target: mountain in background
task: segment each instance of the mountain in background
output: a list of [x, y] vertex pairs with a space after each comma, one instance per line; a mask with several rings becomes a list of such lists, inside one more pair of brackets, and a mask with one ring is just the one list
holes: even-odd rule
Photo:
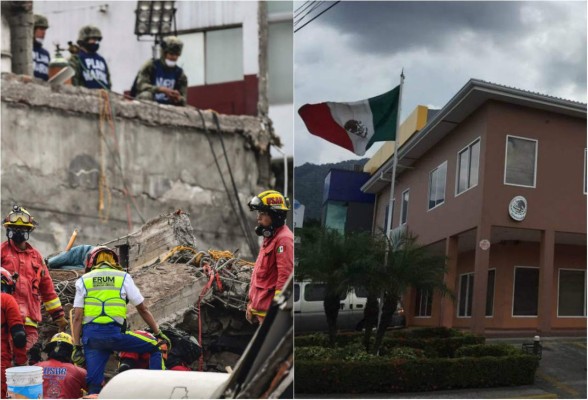
[[312, 219], [318, 220], [320, 223], [321, 217], [321, 211], [323, 196], [324, 179], [331, 169], [354, 170], [355, 165], [364, 166], [369, 159], [365, 158], [358, 160], [350, 160], [337, 163], [331, 163], [318, 165], [309, 163], [298, 166], [294, 168], [294, 186], [295, 197], [299, 202], [305, 206], [305, 210], [304, 221], [306, 222]]

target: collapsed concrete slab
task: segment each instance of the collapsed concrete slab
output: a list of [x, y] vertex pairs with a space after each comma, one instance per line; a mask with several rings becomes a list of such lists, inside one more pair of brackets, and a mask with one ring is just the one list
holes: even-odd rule
[[[204, 370], [226, 371], [246, 347], [256, 328], [245, 320], [245, 309], [249, 283], [253, 267], [252, 262], [236, 258], [232, 252], [207, 249], [200, 250], [195, 248], [189, 215], [179, 210], [173, 213], [162, 215], [148, 222], [133, 234], [110, 241], [107, 245], [128, 253], [127, 270], [145, 298], [145, 302], [156, 320], [163, 327], [178, 328], [198, 339], [203, 347], [205, 355], [201, 361], [193, 364], [194, 369], [201, 365]], [[83, 274], [83, 270], [65, 270], [51, 269], [50, 273], [67, 314], [72, 309], [75, 293], [75, 281]], [[127, 308], [127, 322], [129, 329], [145, 329], [146, 325], [133, 306]], [[40, 342], [46, 342], [57, 330], [52, 324], [42, 324]], [[116, 363], [110, 363], [111, 369], [115, 367]], [[50, 321], [49, 317], [45, 316], [44, 321]]]

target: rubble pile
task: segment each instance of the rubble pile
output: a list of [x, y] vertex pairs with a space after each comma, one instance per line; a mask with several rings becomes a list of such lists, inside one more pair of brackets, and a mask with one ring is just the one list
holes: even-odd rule
[[[218, 371], [226, 372], [228, 367], [233, 367], [253, 335], [257, 326], [249, 324], [245, 318], [248, 290], [254, 263], [238, 258], [237, 252], [218, 250], [198, 250], [194, 244], [191, 225], [187, 214], [179, 211], [156, 218], [148, 222], [138, 231], [128, 236], [111, 241], [108, 245], [117, 249], [122, 260], [126, 251], [128, 261], [127, 268], [145, 298], [146, 303], [157, 321], [170, 329], [178, 329], [195, 337], [203, 347], [203, 358], [192, 365], [193, 370]], [[51, 269], [50, 273], [68, 319], [75, 295], [75, 282], [83, 274], [83, 270], [65, 270]], [[128, 308], [127, 322], [130, 329], [144, 329], [145, 325], [133, 306]], [[43, 344], [58, 330], [51, 322], [41, 324], [40, 340]], [[44, 321], [52, 321], [48, 315], [44, 315]]]

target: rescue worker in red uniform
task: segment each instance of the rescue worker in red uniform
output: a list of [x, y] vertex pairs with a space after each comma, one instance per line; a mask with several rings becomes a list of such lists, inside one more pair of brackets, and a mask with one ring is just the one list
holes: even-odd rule
[[41, 310], [41, 301], [61, 332], [68, 326], [60, 300], [55, 291], [51, 277], [40, 253], [27, 242], [29, 235], [37, 225], [30, 213], [16, 204], [13, 209], [5, 219], [3, 224], [6, 229], [8, 240], [2, 243], [0, 250], [1, 265], [11, 273], [18, 273], [19, 278], [15, 288], [14, 297], [18, 304], [23, 318], [27, 337], [26, 349], [29, 350], [38, 340], [39, 335], [37, 328], [42, 319]]
[[1, 279], [1, 331], [0, 335], [1, 351], [1, 374], [0, 378], [1, 384], [1, 398], [7, 398], [6, 369], [13, 366], [13, 357], [15, 365], [27, 365], [26, 348], [26, 335], [21, 314], [17, 303], [12, 295], [15, 285], [15, 277], [2, 267], [0, 267]]
[[83, 393], [82, 390], [87, 390], [86, 379], [87, 371], [73, 364], [71, 360], [73, 349], [73, 341], [71, 336], [66, 333], [56, 333], [44, 349], [48, 356], [48, 360], [35, 364], [35, 365], [43, 368], [43, 397], [51, 399], [73, 399], [82, 397]]
[[280, 294], [286, 282], [293, 270], [293, 233], [285, 223], [289, 209], [289, 200], [280, 193], [273, 190], [267, 190], [252, 198], [248, 205], [251, 211], [257, 211], [257, 219], [258, 225], [255, 229], [256, 234], [263, 237], [263, 242], [252, 273], [246, 316], [248, 321], [262, 323], [274, 297]]

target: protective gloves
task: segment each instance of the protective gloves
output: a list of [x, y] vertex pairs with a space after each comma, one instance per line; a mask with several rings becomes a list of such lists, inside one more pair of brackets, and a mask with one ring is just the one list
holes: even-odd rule
[[159, 332], [153, 336], [167, 343], [168, 349], [168, 351], [170, 351], [172, 346], [171, 345], [171, 340], [161, 331], [163, 330], [159, 330]]
[[83, 349], [84, 348], [80, 345], [74, 345], [74, 350], [73, 350], [71, 358], [73, 363], [81, 367], [82, 366], [84, 365], [86, 360], [85, 357]]
[[62, 316], [58, 318], [53, 321], [58, 325], [58, 328], [59, 332], [64, 332], [67, 328], [69, 326], [69, 322], [66, 320], [64, 316]]

